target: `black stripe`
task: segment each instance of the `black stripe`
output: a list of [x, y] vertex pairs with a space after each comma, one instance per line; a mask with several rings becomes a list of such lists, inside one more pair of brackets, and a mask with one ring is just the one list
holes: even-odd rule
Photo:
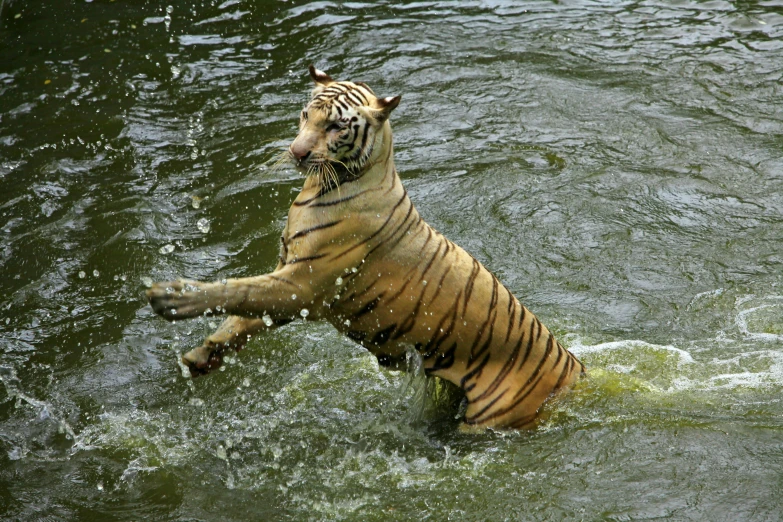
[[343, 302], [355, 301], [355, 300], [364, 296], [369, 293], [372, 288], [383, 278], [380, 274], [370, 284], [365, 286], [360, 292], [356, 293], [356, 292], [352, 293], [348, 296], [343, 298]]
[[355, 106], [358, 106], [363, 105], [362, 101], [354, 92], [350, 91], [346, 91], [343, 95], [344, 98], [348, 98]]
[[399, 235], [393, 243], [388, 242], [401, 228], [410, 215], [411, 212], [414, 208], [411, 203], [408, 214], [395, 231], [392, 232], [385, 242], [382, 241], [366, 253], [365, 258], [366, 259], [378, 249], [382, 246], [386, 247], [387, 250], [393, 252], [395, 247], [405, 238], [408, 232], [418, 221], [411, 222]]
[[492, 383], [477, 397], [474, 400], [478, 401], [494, 393], [495, 391], [505, 379], [511, 371], [514, 366], [522, 346], [524, 339], [524, 335], [521, 335], [516, 345], [511, 354], [507, 359], [503, 366], [496, 376]]
[[361, 85], [357, 83], [355, 83], [353, 87], [352, 91], [356, 96], [360, 97], [365, 105], [369, 102], [369, 98], [362, 92]]
[[419, 277], [419, 281], [423, 281], [425, 279], [423, 279], [427, 272], [429, 271], [433, 264], [440, 248], [439, 244], [434, 253], [427, 264], [425, 268], [421, 273]]
[[450, 368], [453, 364], [455, 360], [455, 353], [458, 343], [454, 342], [451, 347], [436, 357], [433, 365], [429, 368], [425, 369], [426, 373], [430, 373]]
[[414, 309], [412, 313], [406, 318], [393, 335], [393, 339], [397, 339], [401, 337], [412, 330], [416, 323], [416, 319], [421, 306], [421, 300], [416, 300]]
[[[553, 392], [560, 389], [565, 378], [570, 372], [573, 367], [574, 363], [572, 358], [568, 358], [564, 364], [563, 370], [556, 383], [553, 389]], [[565, 351], [565, 349], [558, 344], [560, 351]], [[553, 369], [556, 367], [554, 365]]]
[[352, 321], [358, 319], [374, 310], [380, 302], [383, 296], [383, 292], [376, 297], [367, 303], [357, 312], [351, 317]]
[[[484, 414], [487, 411], [508, 392], [508, 388], [499, 394], [483, 408], [478, 412], [468, 418], [466, 416], [466, 422], [470, 422]], [[470, 400], [471, 403], [475, 403], [478, 399]]]
[[[532, 380], [540, 373], [544, 365], [548, 359], [552, 351], [554, 344], [554, 336], [550, 333], [547, 343], [547, 347], [544, 354], [539, 361], [538, 365], [529, 377], [527, 382], [519, 389], [515, 395], [515, 398], [519, 396], [527, 387], [531, 385]], [[559, 354], [558, 361], [562, 355], [563, 354]]]
[[321, 259], [327, 255], [326, 253], [321, 253], [323, 254], [318, 254], [316, 255], [299, 258], [295, 258], [289, 261], [287, 261], [287, 264], [293, 264]]
[[[404, 282], [401, 286], [400, 289], [388, 298], [387, 303], [391, 303], [395, 301], [408, 287], [412, 281], [414, 275], [410, 275]], [[418, 267], [416, 267], [410, 271], [406, 275], [410, 274]]]
[[463, 376], [460, 382], [460, 386], [462, 387], [465, 392], [469, 392], [475, 387], [476, 383], [474, 383], [469, 386], [466, 385], [467, 381], [474, 377], [479, 376], [482, 370], [486, 365], [490, 359], [491, 353], [488, 353], [482, 361], [472, 370]]
[[540, 323], [533, 321], [532, 324], [532, 329], [529, 333], [528, 342], [525, 353], [517, 369], [517, 372], [521, 371], [527, 361], [528, 358], [532, 351], [532, 346], [535, 341], [534, 337], [535, 337], [534, 333], [536, 328], [537, 323], [540, 327]]
[[514, 300], [513, 296], [509, 293], [509, 299], [510, 304], [508, 308], [507, 312], [509, 316], [509, 321], [507, 327], [507, 331], [506, 336], [504, 341], [504, 345], [508, 343], [509, 339], [514, 327], [516, 309], [516, 305], [514, 304]]
[[514, 298], [509, 289], [503, 285], [503, 288], [506, 290], [508, 297], [507, 314], [511, 314], [514, 301]]
[[463, 305], [462, 316], [464, 318], [466, 311], [467, 306], [471, 296], [475, 280], [479, 274], [481, 266], [475, 258], [472, 258], [473, 266], [472, 271], [465, 289], [465, 300]]
[[322, 93], [327, 96], [332, 96], [336, 99], [341, 94], [345, 92], [345, 89], [339, 84], [335, 83], [326, 88]]
[[433, 234], [432, 233], [433, 231], [431, 227], [427, 226], [426, 227], [427, 233], [427, 237], [419, 252], [419, 255], [423, 254], [424, 251], [427, 245], [431, 239]]
[[[473, 361], [480, 356], [483, 351], [487, 349], [492, 339], [492, 334], [495, 320], [497, 316], [496, 303], [497, 305], [497, 297], [498, 281], [493, 275], [493, 288], [491, 300], [489, 305], [487, 318], [480, 328], [478, 334], [471, 347], [468, 362], [468, 367], [470, 367]], [[474, 352], [488, 325], [490, 326], [489, 334], [486, 342], [479, 352]]]
[[317, 225], [305, 230], [297, 232], [289, 238], [289, 241], [298, 238], [302, 237], [312, 232], [325, 229], [330, 228], [342, 222], [342, 220], [338, 220], [336, 221]]
[[370, 342], [375, 345], [381, 346], [387, 342], [391, 336], [392, 332], [397, 328], [397, 324], [393, 324], [380, 331], [375, 334]]
[[535, 322], [537, 323], [538, 329], [538, 333], [536, 337], [536, 341], [538, 341], [539, 340], [543, 330], [542, 325], [537, 317], [536, 319], [535, 317]]
[[311, 206], [316, 207], [324, 207], [337, 205], [363, 195], [370, 190], [365, 190], [356, 194], [340, 198], [336, 200], [315, 203]]
[[441, 278], [437, 285], [435, 294], [429, 299], [429, 303], [434, 303], [438, 296], [442, 288], [445, 279], [449, 273], [453, 265], [448, 265]]
[[378, 228], [375, 232], [358, 243], [338, 254], [334, 258], [335, 260], [344, 256], [367, 243], [383, 231], [383, 230], [390, 222], [394, 214], [401, 204], [407, 200], [409, 204], [411, 204], [407, 197], [407, 191], [404, 190], [402, 196], [392, 209], [383, 225]]
[[[408, 287], [412, 281], [416, 271], [418, 270], [418, 266], [416, 265], [407, 272], [402, 278], [404, 281], [399, 290], [392, 295], [387, 299], [387, 303], [390, 303], [396, 300]], [[421, 222], [420, 216], [415, 225]]]
[[[374, 91], [364, 82], [354, 82], [354, 84], [359, 88], [356, 90], [366, 90], [368, 94], [374, 97], [375, 97]], [[369, 99], [369, 98], [366, 94], [365, 97]]]
[[[512, 411], [524, 401], [528, 396], [537, 386], [544, 376], [543, 373], [522, 396], [517, 399], [510, 405], [500, 410], [494, 412], [490, 415], [479, 420], [476, 419], [476, 416], [471, 417], [471, 423], [485, 423], [490, 420], [503, 416]], [[534, 417], [535, 413], [531, 416]]]
[[366, 144], [370, 126], [367, 122], [365, 122], [363, 134], [359, 150], [362, 151], [364, 150]]
[[[459, 301], [455, 301], [451, 308], [444, 313], [439, 322], [434, 329], [434, 333], [423, 350], [423, 354], [424, 359], [430, 358], [438, 352], [440, 345], [450, 337], [453, 330], [456, 318], [457, 302]], [[447, 327], [443, 328], [447, 319], [451, 319]]]
[[351, 106], [339, 98], [334, 98], [332, 102], [336, 107], [341, 107], [346, 111], [350, 111], [351, 107]]
[[444, 238], [444, 239], [446, 246], [446, 247], [443, 254], [442, 253], [442, 258], [445, 258], [448, 253], [450, 252], [451, 248], [451, 243], [448, 239]]
[[405, 237], [405, 233], [415, 224], [412, 221], [408, 226], [392, 245], [387, 242], [396, 235], [411, 215], [414, 209], [413, 203], [411, 203], [405, 217], [403, 219], [395, 229], [384, 239], [379, 241], [377, 245], [370, 250], [365, 255], [365, 260], [380, 247], [385, 247], [388, 251], [393, 251], [394, 247]]

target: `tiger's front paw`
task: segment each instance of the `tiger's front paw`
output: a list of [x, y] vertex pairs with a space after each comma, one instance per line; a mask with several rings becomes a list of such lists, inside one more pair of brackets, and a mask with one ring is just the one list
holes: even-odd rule
[[170, 321], [195, 317], [203, 315], [210, 315], [211, 311], [209, 306], [208, 295], [204, 288], [202, 283], [187, 281], [157, 282], [145, 292], [153, 311]]
[[222, 365], [225, 347], [205, 342], [203, 345], [196, 348], [183, 355], [181, 360], [188, 368], [193, 378], [206, 374]]

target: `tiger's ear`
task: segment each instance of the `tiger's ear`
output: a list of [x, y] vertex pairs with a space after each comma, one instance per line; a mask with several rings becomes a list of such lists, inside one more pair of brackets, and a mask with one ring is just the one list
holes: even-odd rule
[[334, 82], [334, 80], [326, 73], [320, 70], [316, 69], [314, 65], [310, 64], [308, 68], [311, 77], [317, 86], [325, 87]]
[[393, 97], [379, 98], [376, 99], [376, 105], [377, 109], [373, 111], [373, 115], [379, 122], [383, 122], [387, 120], [392, 112], [399, 104], [401, 100], [401, 96], [398, 95]]

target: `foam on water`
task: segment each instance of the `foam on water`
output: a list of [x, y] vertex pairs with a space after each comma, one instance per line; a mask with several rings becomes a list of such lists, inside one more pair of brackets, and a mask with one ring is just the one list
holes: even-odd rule
[[622, 350], [632, 351], [637, 350], [651, 350], [656, 351], [671, 352], [676, 355], [681, 363], [693, 363], [694, 361], [691, 355], [686, 351], [670, 345], [656, 345], [639, 340], [625, 340], [602, 343], [595, 345], [588, 345], [582, 344], [581, 339], [575, 336], [569, 345], [569, 350], [576, 355], [580, 357], [586, 354]]
[[735, 323], [740, 333], [748, 339], [766, 342], [783, 342], [783, 296], [767, 296], [759, 297], [751, 295], [742, 297], [737, 300]]
[[[567, 344], [572, 352], [583, 360], [588, 368], [588, 376], [599, 371], [639, 379], [639, 386], [661, 393], [677, 393], [687, 391], [707, 392], [742, 388], [759, 390], [771, 387], [783, 388], [783, 351], [768, 348], [767, 342], [777, 341], [772, 333], [762, 336], [752, 334], [741, 340], [728, 339], [720, 335], [713, 339], [685, 342], [685, 349], [670, 345], [658, 345], [639, 340], [621, 340], [591, 345], [584, 343], [579, 336], [566, 336]], [[759, 349], [758, 340], [764, 341], [764, 349]]]

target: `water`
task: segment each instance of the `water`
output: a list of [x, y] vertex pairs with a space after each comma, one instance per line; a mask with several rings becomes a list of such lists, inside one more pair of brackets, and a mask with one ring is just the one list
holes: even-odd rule
[[[783, 508], [783, 403], [783, 4], [774, 0], [753, 3], [691, 2], [354, 2], [257, 1], [71, 2], [66, 6], [4, 0], [0, 18], [0, 349], [0, 514], [9, 519], [440, 520], [631, 520], [777, 520]], [[381, 371], [371, 356], [325, 325], [301, 320], [252, 342], [211, 376], [192, 381], [182, 376], [177, 354], [195, 345], [216, 325], [213, 319], [169, 324], [154, 316], [142, 298], [145, 285], [174, 277], [211, 280], [262, 273], [274, 268], [284, 215], [302, 181], [294, 171], [269, 168], [295, 134], [298, 112], [307, 100], [309, 62], [338, 77], [367, 81], [381, 96], [403, 95], [393, 119], [399, 171], [423, 217], [491, 268], [590, 368], [590, 377], [566, 398], [550, 405], [540, 429], [527, 433], [460, 434], [450, 391], [413, 374]]]

